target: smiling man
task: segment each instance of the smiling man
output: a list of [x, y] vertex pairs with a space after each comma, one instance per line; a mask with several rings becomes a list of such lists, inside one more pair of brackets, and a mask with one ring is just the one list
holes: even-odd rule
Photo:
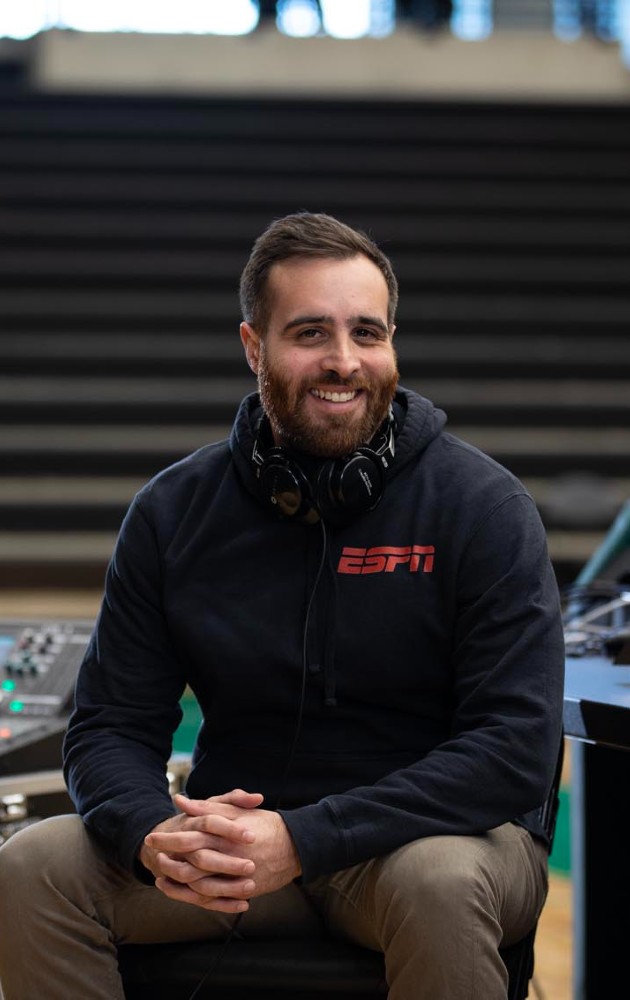
[[[124, 1000], [115, 949], [120, 942], [200, 940], [225, 936], [231, 914], [242, 914], [239, 935], [311, 935], [324, 924], [336, 934], [385, 953], [390, 1000], [506, 1000], [507, 974], [498, 949], [521, 939], [535, 923], [545, 898], [547, 844], [537, 814], [551, 783], [560, 742], [564, 656], [557, 590], [535, 504], [512, 474], [444, 430], [445, 415], [428, 400], [399, 386], [393, 339], [398, 290], [390, 262], [369, 237], [328, 216], [303, 213], [277, 220], [257, 239], [241, 279], [241, 339], [259, 388], [241, 402], [229, 440], [204, 448], [158, 475], [137, 495], [125, 519], [108, 572], [102, 609], [80, 674], [65, 749], [65, 771], [79, 816], [53, 818], [15, 835], [0, 851], [0, 978], [5, 1000]], [[186, 795], [170, 800], [165, 773], [186, 684], [196, 693], [203, 715]]]

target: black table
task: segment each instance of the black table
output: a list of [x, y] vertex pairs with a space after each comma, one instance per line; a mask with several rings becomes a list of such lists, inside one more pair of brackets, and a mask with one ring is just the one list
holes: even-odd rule
[[574, 739], [571, 757], [571, 865], [574, 896], [574, 1000], [609, 1000], [630, 995], [630, 844], [630, 670], [630, 666], [617, 666], [600, 657], [567, 658], [564, 709], [565, 735]]

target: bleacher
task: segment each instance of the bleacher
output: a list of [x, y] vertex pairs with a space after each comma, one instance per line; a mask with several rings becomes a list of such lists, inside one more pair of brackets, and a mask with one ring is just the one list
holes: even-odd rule
[[0, 97], [0, 577], [2, 586], [99, 586], [124, 511], [135, 490], [157, 470], [202, 444], [225, 436], [242, 394], [255, 388], [238, 340], [238, 277], [254, 239], [272, 218], [300, 209], [329, 212], [369, 231], [394, 261], [401, 285], [397, 340], [402, 380], [448, 410], [450, 428], [506, 464], [532, 488], [548, 528], [551, 552], [560, 582], [571, 580], [593, 551], [630, 489], [630, 108], [622, 106], [395, 101], [42, 95], [17, 91]]

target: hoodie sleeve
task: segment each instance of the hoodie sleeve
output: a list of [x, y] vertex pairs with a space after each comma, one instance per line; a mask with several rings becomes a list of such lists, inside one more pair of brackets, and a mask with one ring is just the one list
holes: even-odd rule
[[480, 833], [524, 815], [543, 803], [553, 777], [562, 731], [564, 648], [557, 586], [547, 553], [544, 531], [531, 497], [516, 492], [496, 505], [475, 529], [463, 550], [457, 576], [456, 611], [451, 660], [443, 665], [453, 677], [453, 717], [450, 737], [413, 765], [387, 775], [374, 784], [326, 797], [317, 803], [282, 813], [300, 856], [304, 882], [391, 851], [415, 839], [435, 835]]
[[165, 776], [172, 743], [172, 735], [182, 716], [179, 701], [185, 685], [183, 675], [171, 646], [160, 602], [161, 567], [156, 539], [137, 497], [125, 518], [107, 574], [103, 605], [77, 680], [74, 709], [64, 744], [64, 773], [75, 806], [89, 828], [100, 839], [114, 860], [143, 877], [143, 870], [134, 859], [143, 838], [154, 825], [175, 813]]

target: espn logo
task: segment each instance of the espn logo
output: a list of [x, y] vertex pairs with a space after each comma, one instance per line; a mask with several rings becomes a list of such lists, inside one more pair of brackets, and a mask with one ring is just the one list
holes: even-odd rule
[[384, 546], [365, 548], [344, 547], [337, 568], [337, 573], [361, 575], [385, 572], [391, 573], [401, 566], [407, 566], [409, 572], [414, 573], [418, 572], [429, 573], [433, 572], [435, 549], [433, 545], [427, 546], [414, 545], [400, 547]]

